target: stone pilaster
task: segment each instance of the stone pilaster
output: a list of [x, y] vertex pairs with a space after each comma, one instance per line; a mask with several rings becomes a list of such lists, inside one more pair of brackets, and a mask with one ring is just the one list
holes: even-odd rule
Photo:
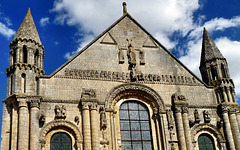
[[18, 150], [24, 150], [28, 149], [29, 137], [28, 130], [29, 132], [28, 127], [28, 106], [25, 98], [19, 98], [17, 99], [18, 103], [19, 114], [18, 121], [19, 121], [18, 124]]
[[91, 122], [91, 132], [92, 134], [91, 133], [92, 145], [92, 150], [99, 150], [99, 127], [98, 114], [97, 107], [97, 103], [95, 103], [93, 102], [90, 107], [91, 111], [90, 109], [91, 119], [90, 118]]
[[91, 150], [91, 136], [90, 123], [90, 119], [89, 106], [88, 102], [82, 102], [82, 118], [83, 122], [82, 120], [83, 124], [83, 150]]
[[230, 110], [230, 118], [233, 131], [234, 139], [236, 146], [237, 149], [239, 150], [240, 148], [240, 140], [239, 129], [236, 116], [236, 109], [235, 107], [231, 107]]
[[183, 124], [181, 111], [181, 107], [176, 107], [175, 110], [175, 114], [177, 129], [178, 138], [179, 142], [179, 149], [181, 150], [185, 150], [187, 149], [185, 140], [185, 136], [184, 131]]
[[222, 115], [225, 127], [226, 138], [228, 143], [229, 147], [230, 150], [234, 150], [236, 149], [234, 144], [232, 132], [230, 123], [228, 114], [229, 108], [226, 106], [222, 106]]
[[32, 100], [30, 103], [30, 142], [31, 140], [30, 145], [30, 149], [33, 150], [38, 150], [39, 146], [39, 133], [38, 135], [39, 131], [39, 109], [40, 101], [38, 100]]
[[192, 146], [191, 131], [189, 126], [188, 111], [188, 107], [184, 107], [182, 108], [183, 116], [183, 121], [185, 133], [185, 136], [187, 144], [187, 148], [188, 150], [192, 150]]

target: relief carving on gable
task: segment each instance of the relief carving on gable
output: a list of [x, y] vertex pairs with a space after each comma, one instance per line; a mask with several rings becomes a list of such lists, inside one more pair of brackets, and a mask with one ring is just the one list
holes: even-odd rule
[[[68, 78], [75, 79], [94, 80], [113, 81], [118, 82], [129, 83], [131, 80], [131, 72], [116, 72], [110, 71], [94, 70], [90, 70], [72, 69], [66, 68], [65, 70], [65, 74], [63, 75], [57, 75], [53, 77], [58, 78]], [[196, 81], [195, 77], [178, 76], [168, 75], [148, 74], [144, 74], [141, 72], [136, 70], [132, 70], [133, 75], [136, 77], [136, 83], [156, 84], [170, 84], [189, 85], [200, 85]]]

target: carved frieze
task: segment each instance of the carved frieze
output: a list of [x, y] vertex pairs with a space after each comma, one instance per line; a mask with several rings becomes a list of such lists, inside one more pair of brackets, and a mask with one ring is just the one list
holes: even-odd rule
[[[53, 77], [58, 78], [66, 78], [94, 80], [114, 81], [127, 83], [131, 81], [131, 77], [129, 72], [114, 72], [110, 71], [90, 70], [70, 69], [65, 69], [65, 75], [57, 75]], [[177, 76], [171, 75], [167, 75], [149, 74], [145, 74], [139, 71], [136, 71], [135, 75], [136, 79], [135, 81], [138, 83], [158, 84], [171, 84], [190, 85], [199, 85], [194, 77]]]

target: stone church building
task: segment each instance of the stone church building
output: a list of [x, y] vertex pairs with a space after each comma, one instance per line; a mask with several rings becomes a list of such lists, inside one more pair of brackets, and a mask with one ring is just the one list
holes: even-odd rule
[[185, 66], [169, 51], [147, 31], [127, 12], [125, 3], [123, 3], [123, 15], [107, 29], [72, 58], [50, 75], [45, 75], [43, 64], [45, 50], [40, 39], [29, 9], [10, 46], [9, 66], [6, 70], [7, 78], [7, 96], [3, 103], [3, 109], [1, 143], [1, 150], [240, 150], [240, 117], [239, 106], [236, 102], [233, 81], [230, 77], [227, 62], [205, 28], [203, 34], [200, 68], [202, 80], [195, 75]]

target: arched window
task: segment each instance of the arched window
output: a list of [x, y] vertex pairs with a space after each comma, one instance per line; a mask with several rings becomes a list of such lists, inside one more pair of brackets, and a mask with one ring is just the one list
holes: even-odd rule
[[22, 93], [26, 93], [26, 74], [23, 73], [22, 75], [21, 84], [21, 89]]
[[152, 142], [152, 138], [150, 122], [150, 118], [148, 109], [143, 103], [136, 101], [125, 101], [120, 107], [119, 113], [120, 121], [120, 128], [121, 132], [122, 148], [124, 150], [152, 150], [153, 148]]
[[212, 137], [208, 134], [201, 134], [198, 138], [198, 140], [199, 150], [215, 150], [214, 142]]
[[57, 132], [59, 133], [56, 133], [52, 136], [50, 146], [50, 150], [72, 150], [72, 143], [71, 138], [67, 133], [61, 132]]
[[226, 72], [225, 68], [223, 64], [221, 64], [222, 77], [222, 78], [226, 78], [227, 76], [226, 77]]
[[34, 66], [35, 64], [38, 68], [38, 65], [39, 53], [38, 49], [37, 49], [34, 55]]
[[28, 58], [27, 53], [27, 48], [24, 44], [23, 49], [23, 63], [27, 63], [27, 56]]
[[212, 65], [211, 68], [212, 80], [216, 80], [217, 78], [217, 74], [215, 69]]

